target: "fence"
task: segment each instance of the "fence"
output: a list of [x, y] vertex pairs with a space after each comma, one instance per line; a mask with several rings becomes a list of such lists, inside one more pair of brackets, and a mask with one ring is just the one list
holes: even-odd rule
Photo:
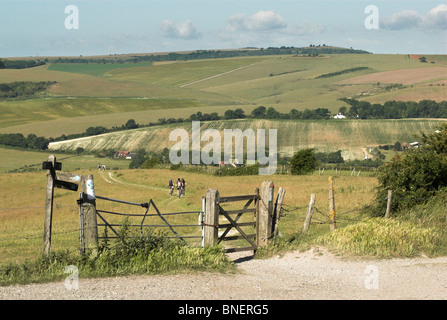
[[[225, 252], [234, 252], [250, 250], [256, 251], [259, 246], [264, 246], [268, 244], [268, 240], [272, 238], [276, 231], [282, 207], [282, 202], [284, 198], [285, 190], [280, 187], [276, 201], [274, 204], [274, 184], [270, 181], [265, 181], [261, 186], [261, 193], [258, 189], [251, 195], [221, 197], [218, 190], [212, 189], [208, 189], [206, 197], [206, 210], [204, 226], [204, 245], [214, 246], [224, 241], [242, 240], [246, 243], [248, 242], [249, 246], [244, 246], [225, 248]], [[240, 201], [247, 201], [242, 208], [230, 210], [225, 207], [226, 204]], [[245, 222], [239, 222], [243, 215], [246, 216], [251, 213], [254, 215], [249, 215]], [[237, 235], [228, 235], [233, 228]], [[249, 231], [243, 227], [250, 227]], [[220, 229], [224, 231], [219, 235]], [[246, 233], [251, 231], [255, 233]], [[234, 220], [231, 216], [235, 216]]]
[[[126, 213], [102, 210], [96, 209], [96, 215], [104, 223], [97, 223], [97, 227], [109, 228], [113, 232], [114, 236], [110, 236], [105, 232], [105, 236], [98, 236], [98, 239], [111, 239], [119, 237], [118, 231], [114, 229], [117, 227], [122, 227], [122, 224], [110, 223], [106, 220], [105, 215], [113, 215], [127, 218], [132, 217], [137, 217], [141, 218], [141, 222], [138, 224], [128, 224], [129, 227], [136, 227], [140, 229], [140, 237], [144, 237], [144, 228], [162, 228], [167, 227], [175, 236], [166, 236], [166, 238], [176, 238], [187, 244], [189, 243], [184, 239], [202, 239], [202, 235], [195, 236], [187, 235], [181, 235], [174, 229], [189, 227], [202, 227], [201, 221], [202, 211], [191, 211], [167, 213], [161, 213], [152, 199], [145, 203], [138, 203], [114, 199], [104, 197], [100, 196], [96, 196], [96, 199], [119, 203], [143, 208], [145, 210], [144, 214]], [[193, 214], [198, 215], [198, 223], [194, 224], [172, 224], [167, 221], [166, 216], [183, 215], [187, 214]], [[152, 217], [158, 217], [164, 224], [145, 224], [146, 219]], [[152, 208], [157, 212], [152, 214], [147, 212]]]
[[[223, 242], [243, 240], [250, 245], [225, 248], [226, 252], [234, 252], [246, 250], [256, 251], [258, 247], [266, 245], [276, 232], [281, 213], [285, 190], [279, 187], [277, 202], [274, 202], [274, 183], [266, 180], [261, 187], [261, 192], [257, 188], [253, 195], [244, 195], [220, 197], [218, 190], [210, 189], [202, 200], [202, 210], [178, 212], [162, 213], [151, 198], [148, 202], [140, 203], [116, 199], [95, 195], [93, 175], [83, 176], [69, 173], [61, 172], [62, 164], [56, 161], [55, 156], [50, 156], [47, 161], [43, 163], [42, 168], [47, 170], [47, 187], [45, 211], [43, 251], [46, 256], [50, 256], [51, 244], [54, 187], [77, 191], [79, 183], [82, 190], [79, 194], [78, 202], [80, 217], [80, 252], [99, 249], [99, 240], [106, 240], [120, 237], [119, 230], [124, 224], [111, 221], [111, 216], [118, 216], [124, 219], [130, 218], [139, 220], [126, 224], [129, 227], [138, 228], [140, 232], [140, 237], [144, 237], [144, 228], [168, 228], [174, 236], [164, 236], [168, 238], [176, 238], [188, 245], [187, 239], [199, 239], [202, 246], [213, 246]], [[129, 213], [116, 210], [106, 210], [97, 208], [97, 204], [104, 201], [141, 209], [143, 213]], [[197, 215], [194, 219], [197, 223], [172, 224], [166, 217], [179, 215]], [[242, 208], [229, 210], [225, 204], [246, 201]], [[195, 232], [183, 235], [178, 232], [178, 228], [195, 228], [200, 229]], [[146, 222], [152, 217], [159, 219], [157, 224]], [[98, 227], [103, 228], [103, 234], [99, 236]], [[236, 231], [239, 235], [231, 235], [230, 231]], [[108, 229], [112, 232], [112, 236], [108, 236]], [[248, 221], [240, 221], [244, 219], [248, 217]], [[152, 208], [155, 213], [149, 213]], [[247, 232], [246, 227], [252, 228]], [[219, 229], [223, 230], [219, 236]]]
[[[346, 218], [345, 215], [355, 212], [359, 212], [375, 205], [373, 204], [360, 208], [353, 209], [343, 212], [336, 212], [335, 205], [334, 185], [333, 183], [334, 179], [331, 175], [328, 179], [329, 184], [328, 205], [328, 210], [326, 214], [324, 210], [320, 210], [315, 206], [316, 202], [316, 194], [311, 194], [309, 203], [308, 205], [291, 207], [291, 206], [284, 204], [282, 209], [286, 212], [293, 212], [307, 208], [306, 213], [303, 223], [302, 233], [308, 233], [311, 224], [328, 224], [331, 232], [336, 229], [336, 223], [338, 220], [353, 221], [362, 221], [358, 219]], [[389, 219], [391, 214], [392, 194], [393, 194], [392, 190], [388, 190], [388, 194], [384, 201], [386, 201], [386, 210], [384, 213], [384, 218]], [[315, 212], [319, 214], [320, 219], [314, 217]]]

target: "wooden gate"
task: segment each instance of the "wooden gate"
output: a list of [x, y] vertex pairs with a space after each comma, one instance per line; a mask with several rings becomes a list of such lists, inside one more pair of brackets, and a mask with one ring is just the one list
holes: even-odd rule
[[[253, 195], [234, 196], [226, 197], [220, 197], [217, 205], [219, 217], [222, 217], [228, 221], [228, 223], [218, 223], [218, 228], [223, 230], [222, 234], [218, 235], [218, 244], [224, 241], [230, 241], [244, 239], [250, 246], [227, 248], [225, 249], [226, 253], [250, 250], [256, 252], [257, 248], [256, 234], [257, 218], [259, 195], [259, 189], [256, 189], [255, 194]], [[230, 210], [222, 208], [222, 205], [226, 203], [236, 202], [239, 201], [246, 201], [246, 202], [242, 209]], [[254, 233], [248, 234], [241, 227], [253, 227]], [[233, 228], [237, 231], [238, 235], [228, 235]], [[243, 215], [247, 218], [245, 222], [238, 222]]]
[[[276, 234], [285, 190], [279, 187], [278, 198], [274, 204], [274, 185], [272, 181], [264, 181], [261, 186], [261, 191], [255, 188], [255, 193], [251, 195], [220, 197], [218, 189], [209, 189], [206, 195], [203, 227], [203, 240], [205, 246], [214, 246], [225, 241], [244, 239], [250, 246], [240, 246], [229, 248], [225, 248], [226, 252], [234, 252], [248, 250], [256, 251], [260, 246], [266, 246], [269, 240]], [[226, 209], [225, 204], [238, 201], [246, 201], [245, 205], [240, 209], [233, 209], [235, 208]], [[253, 227], [254, 233], [249, 233], [241, 227]], [[229, 232], [234, 228], [238, 235], [229, 235]], [[242, 215], [245, 215], [245, 221], [240, 222]], [[220, 228], [224, 231], [219, 235]]]

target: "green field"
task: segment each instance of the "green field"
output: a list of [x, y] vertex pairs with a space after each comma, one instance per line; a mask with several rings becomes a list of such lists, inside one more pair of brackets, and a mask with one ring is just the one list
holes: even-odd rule
[[86, 74], [96, 76], [101, 76], [110, 71], [117, 69], [122, 69], [138, 67], [143, 67], [153, 65], [149, 62], [147, 63], [98, 63], [94, 64], [80, 63], [54, 63], [49, 66], [48, 70], [53, 71], [70, 72], [75, 73]]
[[[48, 90], [46, 98], [18, 101], [0, 101], [0, 111], [3, 116], [0, 122], [0, 133], [13, 132], [34, 133], [48, 137], [61, 135], [61, 131], [57, 128], [62, 125], [66, 130], [65, 134], [83, 132], [92, 122], [107, 127], [116, 126], [135, 116], [147, 122], [153, 122], [162, 117], [169, 118], [187, 117], [194, 112], [217, 112], [221, 115], [228, 109], [242, 108], [248, 113], [258, 106], [272, 107], [281, 112], [288, 112], [292, 107], [298, 110], [324, 108], [336, 113], [341, 106], [347, 105], [338, 98], [351, 97], [381, 103], [390, 100], [447, 100], [445, 85], [447, 81], [447, 60], [445, 56], [427, 56], [429, 63], [422, 63], [405, 55], [340, 54], [315, 57], [300, 57], [291, 55], [247, 57], [151, 63], [107, 64], [55, 64], [20, 70], [0, 69], [0, 83], [19, 81], [57, 81]], [[346, 73], [324, 78], [317, 78], [325, 74], [334, 73], [353, 68], [364, 68], [358, 71]], [[399, 89], [387, 90], [386, 84], [404, 83]]]
[[82, 155], [61, 153], [50, 151], [43, 152], [33, 151], [27, 151], [12, 149], [0, 148], [0, 173], [15, 172], [40, 171], [42, 166], [42, 162], [46, 160], [50, 154], [55, 155], [58, 161], [63, 161], [63, 170], [69, 171], [78, 170], [83, 170], [96, 169], [99, 164], [104, 164], [109, 169], [128, 169], [130, 160], [103, 158], [99, 158], [92, 155]]

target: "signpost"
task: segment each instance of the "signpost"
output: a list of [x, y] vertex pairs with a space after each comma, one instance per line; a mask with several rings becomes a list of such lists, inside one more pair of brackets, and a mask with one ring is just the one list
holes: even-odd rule
[[48, 160], [42, 163], [42, 169], [47, 169], [47, 181], [45, 205], [44, 231], [43, 238], [43, 252], [46, 257], [50, 257], [51, 247], [51, 242], [52, 220], [53, 210], [54, 188], [59, 188], [74, 191], [78, 191], [78, 185], [76, 182], [81, 182], [81, 176], [69, 173], [61, 172], [62, 168], [61, 162], [57, 162], [55, 155], [49, 155]]

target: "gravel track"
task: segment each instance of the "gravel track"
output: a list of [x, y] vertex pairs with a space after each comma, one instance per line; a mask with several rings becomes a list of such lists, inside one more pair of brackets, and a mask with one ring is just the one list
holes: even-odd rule
[[[169, 300], [197, 300], [201, 299], [216, 300], [276, 300], [296, 300], [381, 299], [391, 300], [398, 299], [438, 300], [447, 298], [447, 257], [434, 258], [396, 259], [379, 260], [345, 259], [335, 256], [323, 248], [315, 248], [305, 252], [291, 252], [279, 257], [256, 260], [240, 256], [233, 256], [239, 270], [236, 274], [204, 273], [146, 276], [133, 276], [97, 279], [79, 279], [78, 289], [67, 290], [64, 281], [53, 283], [0, 287], [0, 299], [5, 300], [94, 300], [127, 299], [138, 300], [143, 299], [154, 300], [158, 299]], [[369, 281], [374, 273], [376, 282]], [[369, 270], [375, 270], [372, 274]]]

